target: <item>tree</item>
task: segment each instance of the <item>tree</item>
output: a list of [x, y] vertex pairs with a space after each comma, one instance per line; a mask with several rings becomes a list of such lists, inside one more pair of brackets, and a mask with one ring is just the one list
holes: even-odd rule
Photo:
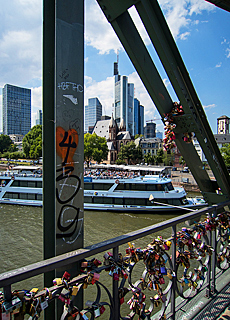
[[155, 157], [153, 154], [152, 156], [150, 152], [148, 152], [148, 153], [144, 155], [144, 159], [145, 163], [150, 164], [154, 164], [155, 162]]
[[32, 128], [28, 133], [27, 133], [23, 139], [22, 144], [23, 148], [23, 152], [24, 152], [27, 158], [36, 159], [37, 159], [42, 156], [42, 125], [37, 125], [33, 127]]
[[182, 166], [186, 163], [182, 155], [179, 159], [179, 162]]
[[96, 133], [91, 134], [87, 132], [84, 136], [84, 160], [87, 162], [87, 166], [89, 166], [90, 161], [94, 160], [100, 163], [103, 159], [107, 159], [108, 151], [107, 142], [105, 138], [97, 136]]
[[136, 140], [137, 138], [141, 138], [144, 137], [143, 134], [136, 134], [134, 138]]
[[164, 153], [163, 149], [159, 149], [157, 150], [156, 159], [156, 163], [158, 164], [163, 163]]
[[164, 153], [163, 159], [164, 165], [169, 166], [173, 166], [174, 159], [173, 158], [173, 153], [170, 152], [170, 150], [165, 152]]
[[120, 152], [118, 154], [118, 160], [123, 160], [121, 161], [127, 160], [127, 162], [129, 165], [132, 160], [132, 163], [138, 163], [140, 159], [141, 161], [142, 159], [142, 151], [140, 146], [137, 146], [136, 148], [136, 144], [132, 141], [130, 142], [129, 142], [125, 145], [121, 144]]
[[9, 151], [9, 152], [16, 151], [15, 148], [17, 149], [16, 146], [14, 146], [13, 142], [9, 136], [7, 135], [1, 134], [0, 137], [0, 153], [3, 153]]
[[220, 151], [225, 163], [226, 167], [229, 168], [230, 168], [230, 144], [224, 144], [223, 147], [220, 148]]

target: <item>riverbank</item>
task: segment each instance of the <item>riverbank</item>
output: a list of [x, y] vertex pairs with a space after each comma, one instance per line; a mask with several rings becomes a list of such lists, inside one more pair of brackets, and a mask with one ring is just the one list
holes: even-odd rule
[[[186, 173], [178, 171], [172, 171], [171, 174], [172, 183], [174, 187], [182, 187], [184, 188], [186, 192], [201, 192], [199, 187], [196, 182], [196, 181], [191, 173], [192, 172]], [[209, 176], [211, 180], [213, 180], [215, 179], [211, 171], [209, 171], [211, 170], [207, 171]]]

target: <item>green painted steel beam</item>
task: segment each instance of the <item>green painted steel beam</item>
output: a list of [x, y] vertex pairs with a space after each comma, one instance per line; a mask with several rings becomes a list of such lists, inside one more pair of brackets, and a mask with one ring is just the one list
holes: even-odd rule
[[206, 0], [206, 1], [211, 3], [218, 7], [227, 11], [230, 12], [230, 0]]
[[[230, 180], [227, 169], [225, 165], [208, 122], [203, 108], [195, 90], [180, 54], [157, 1], [142, 0], [135, 6], [142, 20], [154, 46], [176, 93], [180, 102], [181, 102], [186, 116], [186, 123], [193, 126], [196, 137], [206, 157], [218, 184], [224, 194], [230, 196]], [[181, 117], [177, 117], [177, 132], [184, 128], [184, 122]], [[194, 166], [190, 167], [192, 172], [199, 185], [200, 174]], [[185, 154], [183, 145], [182, 144], [180, 150], [184, 157]]]
[[[210, 128], [205, 114], [191, 81], [175, 43], [157, 1], [142, 0], [133, 2], [140, 16], [173, 86], [179, 100], [182, 104], [185, 112], [185, 116], [176, 118], [176, 143], [204, 195], [206, 200], [212, 204], [217, 187], [221, 187], [223, 194], [229, 197], [230, 183], [226, 168]], [[123, 5], [119, 6], [117, 1], [98, 0], [99, 5], [113, 28], [130, 58], [149, 94], [156, 106], [163, 119], [165, 114], [171, 111], [173, 103], [163, 82], [128, 12], [125, 8], [130, 6], [130, 1], [124, 1]], [[217, 184], [213, 183], [204, 169], [201, 161], [193, 145], [185, 143], [182, 138], [184, 132], [195, 132], [197, 138], [201, 146], [217, 180]], [[116, 7], [116, 15], [112, 14]]]
[[[56, 222], [55, 207], [55, 119], [54, 84], [54, 72], [55, 66], [54, 62], [55, 50], [55, 0], [47, 0], [43, 2], [43, 113], [43, 190], [43, 258], [46, 259], [52, 258], [55, 254], [55, 226]], [[53, 304], [44, 311], [45, 315], [45, 319], [52, 319], [55, 312], [55, 304]], [[51, 271], [44, 274], [44, 286], [48, 283], [52, 283], [52, 281], [55, 277], [55, 271]]]

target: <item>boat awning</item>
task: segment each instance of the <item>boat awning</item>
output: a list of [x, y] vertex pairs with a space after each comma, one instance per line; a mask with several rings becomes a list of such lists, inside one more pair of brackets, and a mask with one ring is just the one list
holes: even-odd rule
[[91, 170], [92, 169], [105, 169], [109, 170], [113, 169], [119, 171], [124, 171], [122, 170], [129, 171], [142, 171], [155, 172], [159, 173], [165, 170], [166, 169], [171, 169], [171, 166], [152, 166], [134, 165], [126, 165], [100, 164], [90, 165]]
[[16, 166], [11, 169], [14, 170], [20, 170], [18, 171], [22, 170], [26, 170], [31, 171], [38, 170], [42, 169], [38, 166], [28, 166], [24, 165], [26, 166]]

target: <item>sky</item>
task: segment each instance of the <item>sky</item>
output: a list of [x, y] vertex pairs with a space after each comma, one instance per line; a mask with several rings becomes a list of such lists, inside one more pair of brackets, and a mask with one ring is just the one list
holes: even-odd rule
[[[230, 13], [218, 8], [204, 0], [158, 0], [174, 38], [199, 98], [205, 110], [208, 121], [214, 134], [217, 133], [217, 118], [223, 115], [230, 116]], [[1, 90], [5, 84], [10, 84], [31, 89], [32, 101], [32, 126], [35, 125], [36, 110], [42, 109], [42, 8], [43, 4], [42, 0], [11, 0], [9, 1], [1, 1], [0, 26], [0, 133], [2, 129], [2, 94]], [[152, 120], [157, 124], [157, 130], [163, 131], [163, 125], [158, 112], [147, 92], [115, 33], [105, 18], [96, 0], [85, 0], [85, 55], [84, 98], [86, 106], [88, 98], [98, 97], [103, 107], [102, 114], [111, 116], [114, 111], [112, 106], [114, 89], [113, 68], [114, 62], [119, 61], [119, 74], [128, 76], [128, 81], [135, 84], [135, 96], [144, 107], [145, 121]], [[136, 25], [171, 96], [173, 101], [178, 101], [165, 72], [152, 46], [141, 22], [133, 6], [129, 11]]]

